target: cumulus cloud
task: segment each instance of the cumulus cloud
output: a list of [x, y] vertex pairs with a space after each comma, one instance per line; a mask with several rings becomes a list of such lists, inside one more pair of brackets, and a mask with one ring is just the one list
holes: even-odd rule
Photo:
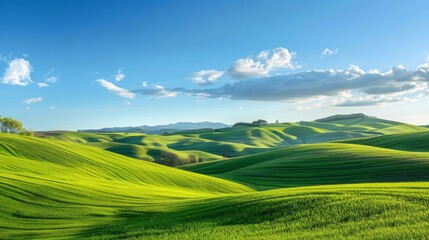
[[142, 84], [143, 88], [139, 90], [138, 90], [134, 92], [138, 92], [144, 95], [151, 96], [155, 96], [161, 98], [167, 98], [176, 97], [177, 93], [176, 91], [166, 89], [166, 88], [158, 84], [149, 85], [145, 80]]
[[123, 88], [119, 87], [112, 83], [104, 79], [100, 79], [96, 80], [101, 86], [119, 96], [126, 98], [133, 99], [135, 98], [135, 94]]
[[39, 102], [42, 102], [43, 100], [43, 98], [41, 97], [36, 97], [34, 98], [28, 98], [24, 100], [23, 101], [24, 104], [29, 104], [27, 105]]
[[198, 72], [193, 73], [191, 76], [191, 78], [192, 82], [198, 85], [209, 85], [215, 83], [224, 73], [224, 71], [219, 71], [215, 70], [211, 69], [213, 70], [202, 70]]
[[322, 57], [332, 55], [334, 55], [338, 53], [338, 49], [332, 50], [328, 48], [326, 48], [322, 51], [321, 56]]
[[[141, 92], [148, 95], [157, 95], [158, 92], [171, 93], [176, 97], [176, 93], [182, 93], [191, 95], [197, 97], [203, 96], [209, 98], [227, 98], [235, 100], [276, 101], [285, 101], [297, 103], [314, 99], [334, 98], [338, 101], [332, 103], [335, 106], [359, 106], [380, 105], [383, 103], [394, 103], [408, 101], [412, 101], [418, 95], [428, 91], [429, 75], [429, 62], [419, 66], [414, 70], [408, 69], [401, 65], [394, 67], [387, 71], [383, 72], [373, 69], [366, 71], [354, 65], [350, 65], [348, 68], [340, 70], [327, 69], [319, 70], [314, 70], [254, 79], [239, 80], [229, 83], [217, 88], [193, 89], [181, 88], [167, 89], [162, 87], [160, 92], [153, 87], [146, 86]], [[307, 107], [303, 107], [295, 110], [303, 110]]]
[[291, 62], [294, 56], [295, 55], [285, 48], [280, 47], [275, 49], [262, 51], [256, 57], [250, 56], [246, 58], [236, 60], [230, 67], [227, 72], [232, 78], [239, 79], [260, 77], [269, 75], [269, 73], [278, 69], [293, 69], [295, 65]]
[[30, 74], [32, 70], [32, 68], [29, 61], [26, 60], [22, 58], [16, 58], [9, 62], [5, 72], [3, 76], [2, 81], [4, 84], [14, 85], [25, 86], [32, 82]]
[[127, 76], [122, 72], [123, 70], [123, 68], [120, 68], [114, 76], [115, 80], [117, 81], [121, 81]]

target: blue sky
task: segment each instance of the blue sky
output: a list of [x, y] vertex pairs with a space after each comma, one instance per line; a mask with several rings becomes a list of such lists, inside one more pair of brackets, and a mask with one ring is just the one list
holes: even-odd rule
[[429, 124], [428, 104], [429, 60], [429, 1], [176, 1], [10, 1], [2, 0], [0, 6], [0, 114], [21, 119], [27, 127], [37, 130], [65, 129], [70, 130], [116, 126], [154, 125], [183, 121], [218, 121], [228, 123], [258, 119], [289, 121], [309, 120], [334, 114], [361, 112], [380, 117], [418, 124]]

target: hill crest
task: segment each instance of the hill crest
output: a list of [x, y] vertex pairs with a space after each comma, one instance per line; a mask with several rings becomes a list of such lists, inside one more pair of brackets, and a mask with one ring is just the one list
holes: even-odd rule
[[362, 113], [355, 113], [351, 114], [338, 114], [323, 118], [317, 119], [316, 118], [315, 122], [328, 122], [332, 121], [345, 120], [361, 118], [375, 118]]

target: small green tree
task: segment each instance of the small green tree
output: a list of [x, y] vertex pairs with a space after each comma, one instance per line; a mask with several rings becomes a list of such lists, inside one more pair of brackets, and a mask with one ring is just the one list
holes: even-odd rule
[[19, 133], [20, 135], [29, 136], [34, 136], [34, 134], [35, 134], [33, 130], [29, 129], [27, 129], [23, 128]]
[[190, 155], [188, 156], [189, 162], [190, 164], [194, 163], [198, 163], [198, 157], [195, 155]]
[[2, 126], [1, 128], [2, 132], [17, 133], [23, 130], [23, 123], [15, 119], [8, 117], [4, 117], [6, 118], [2, 118]]
[[159, 156], [159, 159], [162, 164], [169, 166], [173, 166], [180, 165], [180, 161], [176, 154], [170, 152], [164, 151], [163, 150]]

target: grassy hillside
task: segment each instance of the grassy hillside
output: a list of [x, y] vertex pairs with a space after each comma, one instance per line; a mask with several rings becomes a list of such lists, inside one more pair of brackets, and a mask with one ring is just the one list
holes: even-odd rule
[[126, 215], [129, 210], [147, 204], [156, 206], [162, 202], [180, 202], [189, 199], [209, 198], [219, 195], [252, 191], [247, 187], [220, 179], [196, 174], [143, 161], [139, 161], [95, 148], [67, 142], [29, 137], [16, 136], [7, 134], [0, 134], [0, 202], [2, 202], [0, 209], [0, 238], [19, 237], [20, 232], [28, 230], [27, 234], [32, 234], [33, 229], [41, 236], [55, 232], [60, 235], [72, 233], [116, 218], [122, 214]]
[[193, 130], [167, 135], [150, 135], [134, 133], [93, 133], [71, 132], [40, 132], [37, 136], [52, 138], [67, 141], [82, 143], [93, 146], [134, 158], [162, 163], [167, 163], [166, 158], [172, 158], [174, 165], [190, 164], [196, 161], [203, 162], [264, 152], [276, 148], [307, 143], [315, 143], [357, 138], [364, 138], [396, 133], [407, 133], [428, 130], [425, 128], [381, 119], [366, 117], [343, 119], [320, 122], [316, 121], [295, 123], [271, 124], [259, 127], [235, 127], [212, 130], [214, 129]]
[[[8, 134], [0, 134], [0, 151], [2, 167], [2, 173], [10, 172], [15, 174], [21, 170], [24, 172], [34, 172], [35, 175], [49, 176], [52, 167], [52, 178], [59, 179], [73, 179], [74, 177], [84, 177], [94, 179], [132, 182], [138, 184], [144, 184], [153, 186], [170, 188], [175, 187], [195, 189], [194, 184], [198, 185], [197, 189], [201, 189], [204, 192], [210, 192], [209, 188], [217, 192], [235, 192], [235, 190], [228, 190], [229, 187], [242, 187], [238, 185], [231, 186], [228, 181], [221, 181], [218, 179], [182, 171], [147, 162], [140, 161], [120, 155], [101, 150], [96, 148], [73, 143], [32, 137], [25, 137]], [[37, 167], [44, 171], [38, 172], [33, 171]]]
[[[423, 239], [428, 237], [429, 217], [429, 183], [357, 184], [291, 188], [257, 192], [243, 185], [220, 179], [184, 171], [126, 157], [97, 148], [56, 140], [0, 134], [0, 235], [0, 239], [185, 239], [360, 239], [392, 238], [397, 239]], [[413, 159], [408, 159], [411, 155], [392, 150], [381, 153], [362, 155], [362, 149], [375, 149], [365, 146], [358, 146], [350, 153], [350, 149], [339, 150], [337, 145], [352, 146], [348, 144], [314, 144], [287, 148], [272, 152], [272, 159], [256, 164], [257, 158], [247, 162], [239, 159], [211, 162], [212, 166], [238, 161], [241, 167], [224, 166], [222, 171], [236, 169], [227, 173], [242, 172], [234, 177], [245, 176], [249, 180], [252, 173], [257, 181], [246, 181], [250, 185], [268, 187], [251, 168], [258, 166], [266, 170], [274, 163], [280, 171], [285, 166], [296, 169], [295, 183], [301, 181], [301, 185], [312, 183], [318, 178], [322, 179], [322, 183], [345, 182], [354, 175], [374, 181], [377, 172], [386, 177], [395, 173], [396, 180], [415, 180], [408, 177], [412, 170], [414, 176], [426, 175], [427, 157], [425, 153], [413, 153]], [[331, 156], [340, 156], [348, 163], [341, 164], [339, 159], [335, 160], [339, 165], [335, 172], [330, 169], [333, 160], [320, 158], [323, 149]], [[300, 165], [307, 165], [314, 173], [314, 177], [302, 171]], [[280, 176], [275, 171], [270, 180], [276, 185]], [[359, 161], [357, 157], [366, 157], [371, 164]], [[291, 174], [283, 174], [289, 184]], [[312, 161], [311, 157], [319, 157], [319, 161]], [[289, 149], [296, 149], [292, 154]], [[284, 165], [285, 156], [288, 163]]]
[[356, 144], [366, 145], [379, 147], [393, 149], [411, 151], [425, 152], [429, 152], [429, 132], [427, 129], [426, 131], [411, 133], [407, 133], [395, 134], [383, 136], [372, 138], [351, 140], [343, 141], [346, 142]]
[[199, 173], [208, 174], [241, 183], [257, 189], [266, 189], [326, 184], [345, 183], [380, 182], [425, 181], [429, 181], [429, 153], [421, 153], [400, 151], [359, 145], [340, 143], [321, 143], [317, 144], [309, 144], [284, 148], [273, 151], [230, 159], [183, 166], [180, 168]]

